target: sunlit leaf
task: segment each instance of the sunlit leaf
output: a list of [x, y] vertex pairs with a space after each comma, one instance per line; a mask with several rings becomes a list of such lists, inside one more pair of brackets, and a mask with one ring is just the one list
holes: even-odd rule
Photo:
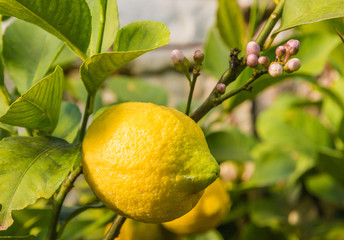
[[169, 43], [169, 31], [163, 23], [150, 21], [136, 21], [124, 27], [118, 32], [113, 52], [97, 54], [87, 59], [82, 65], [80, 69], [82, 80], [89, 94], [94, 95], [95, 93], [103, 83], [107, 77], [108, 77], [117, 69], [143, 54], [149, 51], [151, 51]]
[[66, 0], [0, 0], [0, 14], [9, 15], [37, 25], [64, 41], [79, 55], [85, 55], [87, 49], [90, 41], [91, 31], [91, 18], [90, 11], [85, 0], [72, 0], [74, 1]]
[[72, 167], [75, 161], [79, 156], [80, 149], [78, 145], [71, 145], [62, 140], [56, 138], [36, 137], [12, 137], [3, 139], [0, 143], [0, 180], [2, 184], [0, 186], [0, 203], [2, 207], [0, 214], [0, 228], [3, 230], [8, 228], [13, 222], [11, 215], [11, 211], [22, 209], [33, 203], [40, 197], [50, 198], [62, 182]]
[[5, 114], [0, 118], [0, 122], [11, 125], [24, 127], [46, 131], [52, 131], [56, 126], [59, 116], [60, 106], [62, 101], [63, 87], [63, 70], [58, 66], [53, 73], [38, 82], [13, 103], [11, 105]]
[[295, 0], [286, 0], [283, 10], [281, 26], [279, 28], [274, 34], [297, 26], [327, 19], [336, 18], [344, 16], [344, 0], [329, 0], [325, 1], [321, 0], [309, 0], [305, 1]]
[[63, 42], [40, 28], [32, 24], [23, 21], [17, 20], [8, 27], [4, 35], [4, 45], [3, 54], [5, 65], [7, 72], [21, 94], [23, 93], [39, 80], [44, 77], [60, 51], [62, 50]]
[[217, 23], [217, 27], [221, 35], [223, 40], [227, 45], [228, 47], [232, 48], [237, 47], [241, 49], [244, 43], [245, 29], [245, 23], [243, 15], [239, 6], [236, 0], [218, 0]]

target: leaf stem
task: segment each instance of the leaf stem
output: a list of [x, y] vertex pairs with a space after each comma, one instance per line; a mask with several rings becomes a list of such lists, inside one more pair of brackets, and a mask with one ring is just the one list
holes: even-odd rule
[[126, 219], [126, 218], [120, 215], [117, 215], [112, 224], [109, 230], [106, 235], [103, 239], [104, 240], [112, 240], [116, 238], [119, 234], [121, 226], [122, 226]]
[[64, 200], [67, 194], [72, 188], [75, 181], [82, 171], [82, 166], [80, 165], [74, 169], [65, 180], [62, 184], [60, 190], [54, 195], [53, 202], [52, 216], [49, 229], [48, 232], [48, 238], [46, 239], [52, 240], [56, 240], [58, 236], [57, 231], [58, 220]]
[[100, 25], [98, 37], [97, 47], [96, 52], [99, 53], [102, 51], [102, 45], [104, 36], [104, 32], [106, 20], [107, 7], [108, 1], [106, 0], [104, 0], [104, 8], [102, 10], [102, 14], [100, 18]]
[[264, 45], [264, 44], [277, 22], [280, 18], [281, 17], [285, 1], [286, 0], [280, 0], [276, 7], [269, 17], [269, 18], [264, 26], [256, 40], [256, 41], [260, 46], [262, 50]]
[[196, 70], [196, 66], [194, 69], [192, 80], [190, 82], [190, 88], [188, 98], [187, 105], [185, 113], [187, 115], [191, 114], [190, 113], [190, 111], [192, 100], [194, 90], [197, 79], [200, 74], [199, 71]]
[[[216, 90], [216, 85], [211, 93], [201, 106], [199, 106], [190, 116], [196, 123], [203, 117], [212, 109], [220, 104], [225, 100], [235, 95], [243, 90], [242, 86], [237, 89], [233, 90], [220, 98]], [[242, 59], [237, 59], [238, 53], [241, 52], [237, 49], [233, 49], [231, 52], [230, 68], [227, 69], [223, 74], [218, 83], [223, 83], [227, 86], [232, 82], [236, 80], [237, 78], [246, 67], [246, 65]], [[276, 23], [281, 16], [285, 0], [280, 0], [278, 4], [266, 23], [262, 30], [257, 38], [256, 42], [262, 47], [267, 39]], [[253, 76], [247, 81], [251, 81]]]
[[91, 113], [90, 109], [93, 109], [93, 106], [91, 106], [93, 102], [91, 99], [92, 97], [89, 95], [88, 94], [85, 109], [85, 110], [81, 127], [79, 135], [78, 142], [82, 142], [85, 135], [88, 119]]

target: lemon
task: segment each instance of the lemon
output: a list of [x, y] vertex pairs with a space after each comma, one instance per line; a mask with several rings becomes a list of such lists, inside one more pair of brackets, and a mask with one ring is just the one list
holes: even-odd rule
[[218, 179], [207, 188], [206, 188], [202, 197], [196, 206], [189, 212], [183, 216], [170, 222], [163, 223], [163, 226], [172, 232], [182, 235], [186, 235], [200, 233], [207, 231], [218, 226], [226, 215], [229, 209], [230, 205], [230, 199], [225, 187], [224, 183], [219, 179]]
[[203, 133], [199, 126], [190, 118], [177, 110], [149, 103], [128, 102], [116, 105], [109, 108], [93, 121], [87, 132], [84, 140], [82, 153], [84, 174], [87, 181], [98, 198], [109, 208], [122, 215], [142, 222], [155, 223], [170, 221], [183, 215], [192, 209], [203, 194], [203, 190], [215, 180], [219, 174], [219, 167], [209, 150]]
[[[121, 228], [120, 233], [116, 240], [181, 240], [181, 238], [173, 233], [169, 232], [164, 228], [163, 228], [161, 224], [157, 224], [138, 222], [134, 220], [130, 219], [127, 219]], [[109, 228], [110, 228], [111, 224], [107, 226], [106, 233]]]

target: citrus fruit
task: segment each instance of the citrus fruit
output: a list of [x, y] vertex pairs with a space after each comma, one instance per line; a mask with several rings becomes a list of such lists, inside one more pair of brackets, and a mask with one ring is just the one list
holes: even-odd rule
[[91, 188], [100, 200], [109, 208], [124, 216], [143, 222], [156, 223], [170, 221], [183, 215], [192, 209], [203, 194], [203, 190], [215, 180], [219, 174], [219, 166], [209, 151], [203, 132], [193, 120], [184, 114], [174, 109], [147, 103], [130, 102], [116, 105], [109, 108], [94, 120], [88, 130], [84, 139], [82, 152], [84, 175]]
[[[182, 239], [178, 236], [168, 231], [164, 228], [163, 228], [161, 224], [156, 224], [139, 222], [131, 219], [127, 219], [122, 226], [120, 230], [120, 233], [116, 240], [178, 240]], [[107, 227], [106, 231], [106, 233], [111, 226], [111, 222]]]
[[207, 231], [218, 226], [226, 215], [229, 209], [230, 205], [230, 200], [224, 184], [220, 179], [218, 179], [207, 188], [206, 188], [202, 197], [195, 207], [189, 212], [183, 216], [172, 221], [168, 222], [162, 223], [165, 228], [174, 233], [182, 235], [186, 235], [200, 233]]

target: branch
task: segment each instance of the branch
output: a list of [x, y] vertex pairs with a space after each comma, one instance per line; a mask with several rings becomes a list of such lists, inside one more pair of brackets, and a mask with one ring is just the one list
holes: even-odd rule
[[[216, 91], [216, 85], [211, 93], [201, 106], [200, 106], [192, 113], [190, 117], [196, 122], [197, 122], [209, 112], [213, 108], [217, 106], [225, 100], [229, 98], [242, 91], [241, 87], [230, 92], [218, 100], [220, 95]], [[246, 67], [243, 59], [239, 59], [237, 58], [239, 50], [234, 48], [231, 52], [230, 68], [225, 71], [218, 83], [223, 83], [227, 86], [232, 82], [236, 80], [237, 78]], [[285, 0], [281, 0], [273, 12], [268, 20], [257, 38], [256, 42], [262, 47], [265, 42], [270, 34], [273, 28], [281, 16]], [[226, 95], [226, 99], [222, 99], [225, 97]], [[249, 81], [253, 79], [250, 78]]]
[[103, 239], [104, 240], [112, 240], [116, 238], [119, 234], [121, 227], [125, 221], [126, 219], [126, 218], [120, 215], [117, 215], [112, 224], [109, 230], [106, 235]]

